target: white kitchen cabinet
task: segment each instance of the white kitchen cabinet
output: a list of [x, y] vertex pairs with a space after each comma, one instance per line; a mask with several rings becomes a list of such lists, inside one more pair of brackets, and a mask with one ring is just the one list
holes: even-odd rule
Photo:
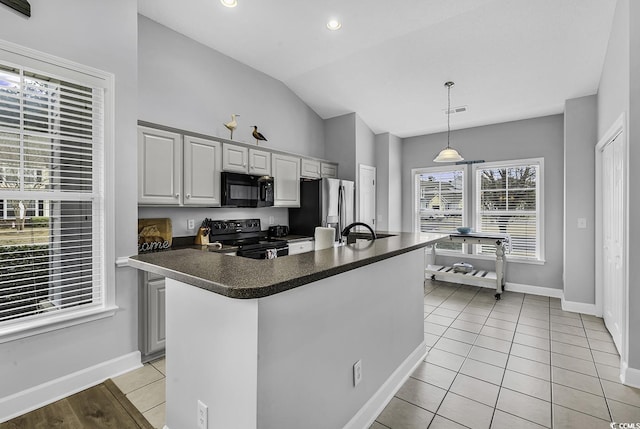
[[244, 173], [248, 173], [248, 148], [242, 146], [225, 143], [223, 145], [222, 167], [224, 171]]
[[181, 200], [182, 176], [182, 138], [180, 134], [167, 131], [144, 127], [138, 127], [138, 203], [150, 205], [179, 205]]
[[308, 252], [314, 250], [314, 244], [313, 240], [309, 239], [310, 240], [297, 241], [288, 243], [289, 251], [288, 255], [293, 255]]
[[220, 175], [222, 163], [222, 151], [220, 142], [191, 136], [184, 136], [184, 184], [183, 201], [184, 205], [196, 205], [212, 207], [220, 206], [221, 202], [220, 197], [221, 192]]
[[164, 354], [166, 333], [166, 300], [165, 277], [152, 273], [144, 272], [140, 274], [139, 311], [139, 330], [140, 340], [139, 345], [143, 361], [147, 361], [152, 360]]
[[300, 158], [291, 156], [273, 153], [272, 156], [272, 174], [274, 178], [274, 207], [300, 207]]
[[321, 165], [320, 161], [302, 158], [301, 163], [301, 176], [305, 178], [321, 178]]
[[321, 162], [321, 167], [320, 165], [321, 172], [321, 174], [320, 172], [322, 178], [336, 178], [338, 177], [337, 173], [338, 165], [333, 163], [331, 163]]
[[271, 176], [271, 153], [266, 151], [255, 149], [249, 149], [249, 174], [256, 175], [264, 175]]

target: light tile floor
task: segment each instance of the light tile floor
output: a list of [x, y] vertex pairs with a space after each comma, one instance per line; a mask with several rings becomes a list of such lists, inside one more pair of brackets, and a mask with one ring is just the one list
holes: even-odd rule
[[563, 311], [559, 299], [509, 292], [503, 292], [501, 301], [495, 301], [492, 289], [426, 281], [425, 287], [424, 308], [425, 319], [424, 330], [429, 352], [424, 360], [378, 417], [371, 429], [456, 428], [610, 428], [610, 422], [640, 422], [640, 390], [622, 385], [619, 380], [619, 356], [601, 318]]
[[[495, 301], [492, 289], [426, 281], [425, 287], [424, 308], [425, 319], [424, 330], [429, 353], [378, 417], [370, 429], [507, 428], [610, 428], [610, 422], [640, 422], [640, 390], [622, 385], [619, 380], [619, 356], [601, 318], [563, 311], [559, 299], [509, 292], [503, 292], [501, 301]], [[165, 420], [164, 359], [160, 359], [113, 380], [155, 428], [162, 428]]]
[[140, 368], [122, 375], [113, 379], [114, 382], [132, 403], [138, 409], [154, 428], [162, 429], [165, 422], [165, 359], [163, 358], [144, 365]]

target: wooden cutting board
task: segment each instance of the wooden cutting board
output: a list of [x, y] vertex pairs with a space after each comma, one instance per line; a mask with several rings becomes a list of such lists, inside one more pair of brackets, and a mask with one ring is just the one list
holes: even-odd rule
[[138, 253], [145, 253], [153, 251], [166, 250], [170, 249], [172, 244], [172, 226], [170, 218], [157, 218], [153, 219], [138, 219]]

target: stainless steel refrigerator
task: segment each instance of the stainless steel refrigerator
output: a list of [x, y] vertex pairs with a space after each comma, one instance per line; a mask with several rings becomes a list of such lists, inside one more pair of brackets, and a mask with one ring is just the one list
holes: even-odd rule
[[336, 229], [336, 241], [341, 231], [348, 225], [354, 221], [354, 181], [325, 178], [317, 180], [301, 180], [300, 196], [301, 200], [300, 208], [289, 208], [289, 224], [290, 234], [309, 236], [313, 237], [317, 226], [328, 226]]

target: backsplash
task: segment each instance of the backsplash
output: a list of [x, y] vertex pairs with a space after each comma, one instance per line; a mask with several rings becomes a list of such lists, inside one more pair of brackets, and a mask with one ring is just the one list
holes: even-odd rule
[[[266, 230], [271, 225], [288, 225], [288, 208], [213, 208], [179, 207], [138, 207], [138, 218], [171, 218], [174, 237], [187, 236], [195, 236], [198, 228], [203, 220], [207, 218], [218, 220], [231, 219], [260, 218], [262, 230]], [[187, 228], [189, 219], [195, 219], [195, 228], [192, 230]]]

